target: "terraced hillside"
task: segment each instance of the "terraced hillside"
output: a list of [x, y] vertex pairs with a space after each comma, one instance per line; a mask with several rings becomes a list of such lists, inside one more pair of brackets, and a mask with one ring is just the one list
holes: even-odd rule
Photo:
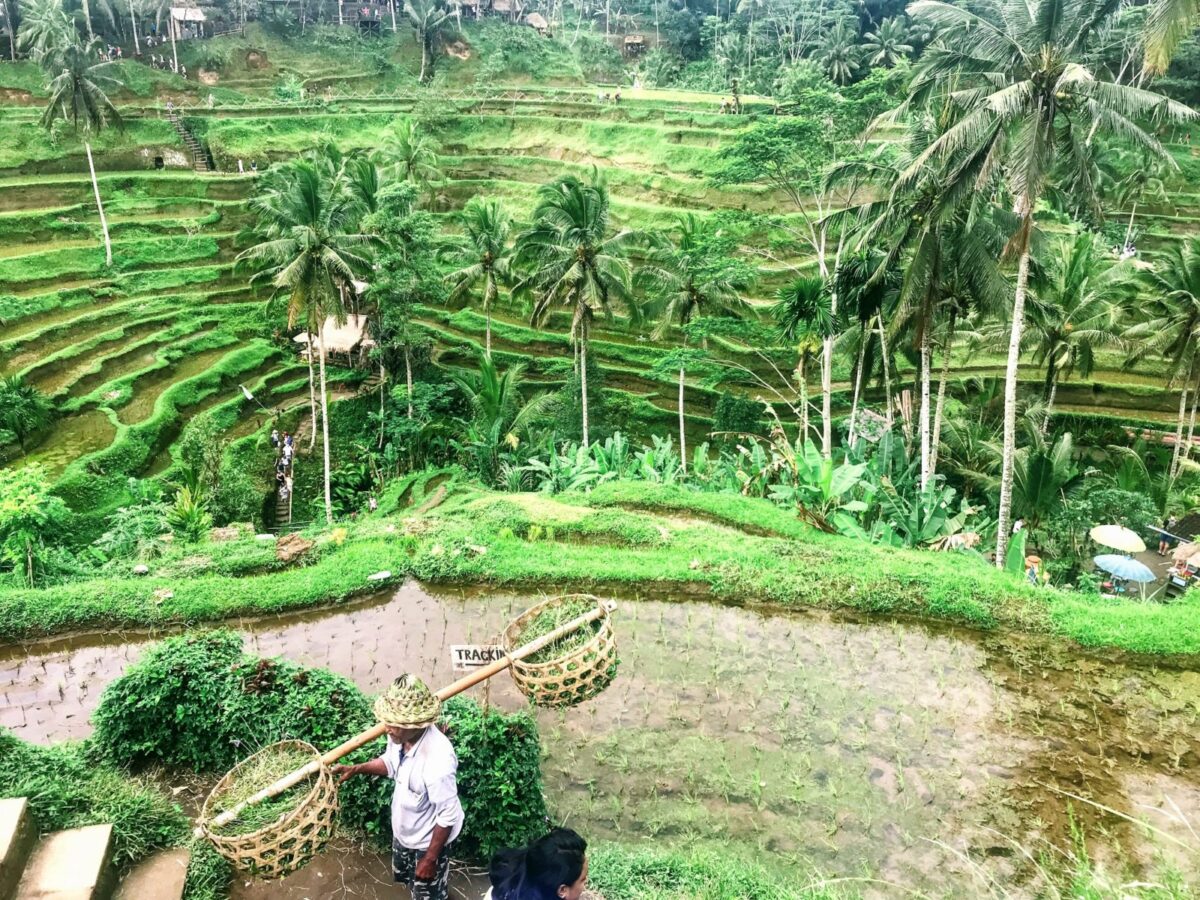
[[[680, 213], [767, 213], [798, 221], [788, 199], [762, 185], [720, 190], [708, 183], [720, 150], [771, 106], [766, 100], [747, 98], [747, 116], [718, 115], [716, 95], [634, 91], [618, 105], [597, 103], [594, 89], [580, 83], [554, 88], [475, 83], [479, 58], [448, 62], [447, 84], [419, 91], [404, 70], [412, 48], [397, 50], [398, 72], [374, 77], [352, 53], [330, 66], [298, 67], [298, 60], [252, 68], [251, 53], [273, 60], [284, 51], [254, 34], [231, 40], [235, 60], [211, 87], [126, 62], [131, 88], [123, 96], [126, 131], [101, 137], [94, 150], [113, 240], [114, 265], [106, 268], [81, 145], [68, 133], [45, 133], [36, 125], [40, 87], [24, 64], [0, 66], [3, 128], [22, 137], [0, 145], [0, 375], [20, 374], [54, 398], [63, 416], [24, 458], [47, 463], [72, 507], [100, 516], [122, 501], [127, 477], [167, 472], [182, 424], [209, 409], [227, 435], [252, 443], [267, 421], [262, 409], [242, 396], [243, 384], [268, 408], [304, 407], [307, 369], [234, 263], [254, 175], [237, 175], [237, 163], [265, 165], [326, 141], [345, 149], [378, 147], [397, 116], [415, 116], [437, 140], [444, 179], [430, 190], [429, 207], [444, 217], [476, 195], [502, 199], [520, 216], [528, 215], [537, 186], [564, 172], [602, 172], [611, 190], [617, 219], [642, 228], [670, 227]], [[662, 362], [672, 343], [650, 341], [649, 330], [602, 322], [591, 348], [609, 395], [625, 420], [647, 431], [669, 432], [675, 423], [676, 374]], [[1065, 382], [1058, 391], [1062, 411], [1111, 413], [1152, 423], [1172, 420], [1179, 401], [1152, 367], [1128, 373], [1114, 353], [1087, 382]], [[765, 353], [732, 339], [713, 339], [711, 350], [731, 366], [731, 384], [717, 385], [712, 369], [696, 373], [687, 391], [687, 423], [697, 439], [711, 430], [713, 406], [724, 389], [762, 396], [748, 372], [779, 385], [794, 361], [785, 349]], [[561, 318], [536, 331], [526, 325], [526, 310], [502, 303], [494, 327], [494, 347], [501, 361], [522, 360], [534, 382], [556, 385], [569, 373], [573, 358]], [[467, 366], [483, 343], [484, 318], [470, 309], [422, 309], [419, 321], [435, 339], [441, 366]], [[771, 246], [750, 301], [761, 309], [795, 273], [813, 267], [802, 246], [758, 231], [746, 238], [747, 250]], [[1139, 207], [1143, 251], [1150, 257], [1194, 229], [1198, 196], [1179, 192], [1168, 205]], [[182, 111], [182, 125], [203, 143], [219, 171], [197, 174], [178, 130], [164, 116], [168, 98]], [[959, 380], [998, 374], [1000, 359], [976, 353], [954, 368]], [[290, 73], [307, 79], [308, 101], [273, 99], [276, 80]], [[1196, 169], [1190, 144], [1174, 147], [1186, 173]], [[834, 401], [848, 404], [848, 371], [842, 371]], [[1040, 390], [1040, 374], [1027, 368], [1028, 390]], [[352, 382], [361, 374], [334, 369], [334, 380]]]

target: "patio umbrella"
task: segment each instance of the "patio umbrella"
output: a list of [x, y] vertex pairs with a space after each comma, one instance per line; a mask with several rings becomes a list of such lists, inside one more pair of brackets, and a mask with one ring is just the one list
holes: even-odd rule
[[1097, 544], [1128, 553], [1137, 553], [1147, 550], [1144, 542], [1135, 532], [1121, 525], [1112, 524], [1095, 526], [1090, 530], [1089, 535]]
[[1094, 558], [1095, 564], [1103, 570], [1121, 579], [1138, 583], [1142, 585], [1142, 596], [1145, 597], [1145, 584], [1156, 580], [1154, 573], [1146, 566], [1137, 560], [1115, 554], [1102, 554]]

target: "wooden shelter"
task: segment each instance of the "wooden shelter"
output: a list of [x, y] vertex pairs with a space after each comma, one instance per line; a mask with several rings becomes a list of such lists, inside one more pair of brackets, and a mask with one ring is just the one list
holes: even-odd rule
[[545, 36], [549, 33], [549, 23], [540, 13], [534, 12], [525, 17], [525, 21], [529, 26], [537, 30], [540, 35]]
[[645, 51], [647, 46], [645, 37], [640, 34], [631, 34], [624, 37], [624, 52], [627, 57], [635, 57], [639, 56]]

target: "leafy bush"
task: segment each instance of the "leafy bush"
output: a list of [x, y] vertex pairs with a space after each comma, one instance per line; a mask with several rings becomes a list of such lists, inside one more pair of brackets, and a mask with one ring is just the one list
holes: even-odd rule
[[87, 757], [81, 745], [36, 746], [22, 741], [6, 730], [0, 729], [0, 797], [29, 797], [29, 810], [39, 830], [45, 832], [112, 822], [113, 826], [114, 860], [119, 867], [124, 867], [144, 857], [154, 850], [178, 844], [186, 833], [187, 821], [180, 809], [151, 787], [127, 776], [107, 765], [97, 765]]
[[457, 844], [456, 853], [488, 860], [497, 850], [522, 844], [544, 832], [547, 820], [542, 788], [540, 765], [541, 751], [536, 723], [527, 712], [505, 715], [483, 710], [476, 701], [459, 697], [445, 703], [444, 715], [449, 724], [448, 731], [459, 758], [458, 780], [466, 819], [465, 829]]
[[761, 402], [725, 392], [720, 397], [714, 409], [714, 432], [754, 433], [760, 435], [763, 431], [763, 406]]
[[[242, 653], [241, 637], [229, 630], [171, 638], [157, 645], [107, 688], [94, 715], [96, 752], [107, 761], [134, 766], [154, 764], [208, 772], [223, 771], [262, 746], [283, 739], [300, 739], [326, 750], [374, 724], [370, 699], [348, 680], [322, 669], [308, 669], [282, 659], [263, 659]], [[445, 720], [460, 758], [460, 795], [468, 815], [460, 846], [467, 852], [484, 854], [535, 833], [544, 826], [545, 812], [540, 776], [540, 747], [535, 722], [527, 715], [484, 714], [474, 701], [461, 698], [447, 704]], [[357, 778], [341, 787], [341, 822], [374, 836], [383, 833], [392, 789], [384, 780]], [[379, 752], [379, 746], [360, 749], [347, 760], [365, 762]]]

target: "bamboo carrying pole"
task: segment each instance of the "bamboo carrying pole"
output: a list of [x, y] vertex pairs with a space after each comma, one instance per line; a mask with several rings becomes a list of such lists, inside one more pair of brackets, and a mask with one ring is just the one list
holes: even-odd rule
[[[379, 724], [349, 739], [306, 765], [292, 772], [216, 817], [208, 825], [212, 828], [220, 828], [235, 820], [244, 809], [282, 793], [319, 771], [322, 766], [330, 765], [357, 749], [383, 736], [386, 732], [387, 725]], [[508, 669], [516, 659], [522, 659], [535, 653], [559, 639], [615, 610], [616, 604], [612, 601], [604, 601], [596, 608], [506, 655], [492, 663], [469, 674], [436, 692], [437, 699], [444, 701]], [[198, 826], [194, 833], [196, 837], [203, 837], [205, 826]]]

